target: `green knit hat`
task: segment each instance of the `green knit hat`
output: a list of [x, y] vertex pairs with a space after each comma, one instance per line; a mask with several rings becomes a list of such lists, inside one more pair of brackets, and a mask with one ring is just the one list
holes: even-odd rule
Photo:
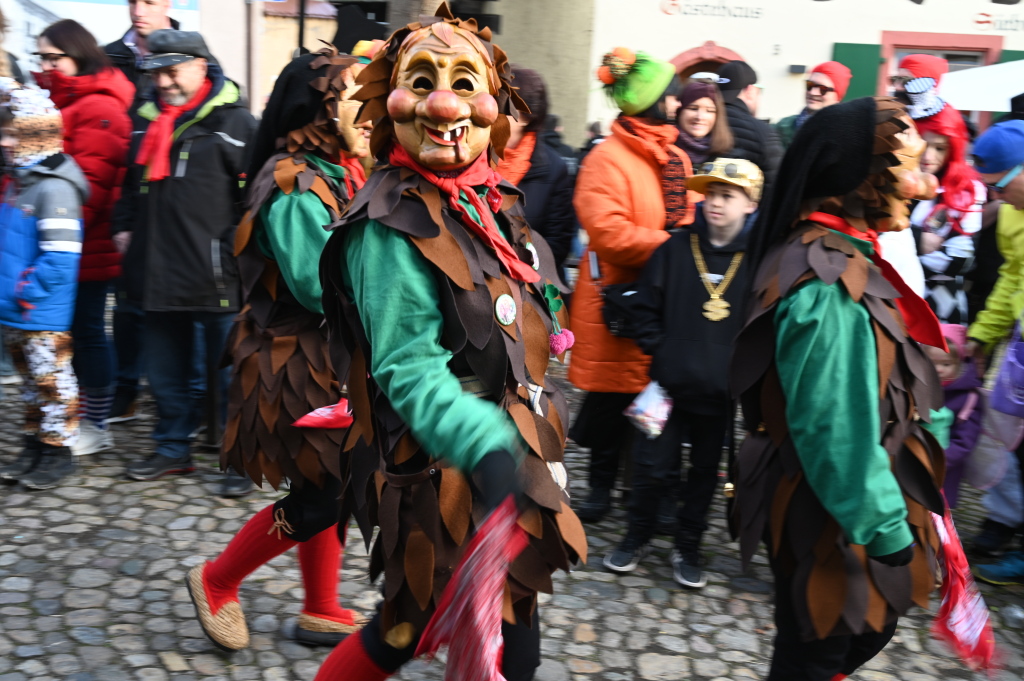
[[627, 116], [633, 116], [643, 112], [655, 104], [666, 90], [676, 74], [675, 67], [670, 63], [658, 60], [643, 52], [634, 53], [626, 48], [619, 47], [604, 55], [601, 66], [597, 73], [598, 77], [605, 85], [605, 89], [618, 108]]

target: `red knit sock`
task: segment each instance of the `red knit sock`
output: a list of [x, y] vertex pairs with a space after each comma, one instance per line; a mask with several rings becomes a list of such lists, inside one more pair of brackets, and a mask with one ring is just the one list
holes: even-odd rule
[[[306, 541], [299, 544], [298, 555], [305, 591], [305, 599], [303, 611], [308, 614], [350, 625], [355, 623], [353, 611], [341, 608], [338, 602], [337, 590], [342, 562], [342, 545], [338, 535], [338, 526], [334, 525]], [[347, 528], [342, 531], [347, 533]]]
[[280, 539], [277, 530], [274, 526], [274, 507], [270, 506], [260, 511], [244, 525], [217, 559], [207, 563], [204, 573], [204, 585], [211, 611], [214, 615], [226, 602], [237, 600], [239, 587], [243, 579], [262, 565], [294, 546], [297, 542], [287, 538], [287, 534], [282, 530]]
[[323, 663], [314, 681], [383, 681], [391, 675], [379, 667], [368, 655], [362, 640], [362, 634], [360, 632], [348, 636], [336, 647]]

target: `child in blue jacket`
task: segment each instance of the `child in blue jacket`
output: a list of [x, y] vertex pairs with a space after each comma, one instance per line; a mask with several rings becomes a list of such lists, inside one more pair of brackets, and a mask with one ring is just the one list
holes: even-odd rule
[[27, 489], [49, 489], [58, 485], [74, 469], [70, 447], [78, 437], [78, 385], [71, 365], [72, 339], [69, 331], [73, 314], [82, 241], [81, 207], [88, 195], [88, 182], [72, 158], [62, 153], [62, 117], [43, 91], [22, 87], [10, 78], [0, 78], [0, 148], [3, 154], [2, 202], [0, 206], [0, 323], [3, 340], [23, 381], [22, 393], [25, 404], [25, 450], [11, 463], [0, 468], [0, 479], [8, 483], [21, 482]]

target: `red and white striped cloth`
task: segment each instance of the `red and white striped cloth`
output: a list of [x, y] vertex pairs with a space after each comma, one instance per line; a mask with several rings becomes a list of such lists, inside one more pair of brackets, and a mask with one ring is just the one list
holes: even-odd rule
[[518, 511], [511, 495], [490, 514], [477, 530], [465, 554], [444, 591], [435, 613], [425, 628], [415, 654], [434, 657], [441, 646], [448, 645], [445, 681], [506, 681], [501, 672], [503, 641], [501, 630], [504, 587], [510, 564], [527, 545], [528, 541], [525, 531], [517, 524]]

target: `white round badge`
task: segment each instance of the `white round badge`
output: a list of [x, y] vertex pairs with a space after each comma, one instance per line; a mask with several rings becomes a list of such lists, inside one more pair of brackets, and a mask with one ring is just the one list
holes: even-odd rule
[[517, 312], [515, 300], [508, 294], [502, 294], [495, 300], [495, 316], [500, 323], [505, 326], [511, 325], [515, 321]]

